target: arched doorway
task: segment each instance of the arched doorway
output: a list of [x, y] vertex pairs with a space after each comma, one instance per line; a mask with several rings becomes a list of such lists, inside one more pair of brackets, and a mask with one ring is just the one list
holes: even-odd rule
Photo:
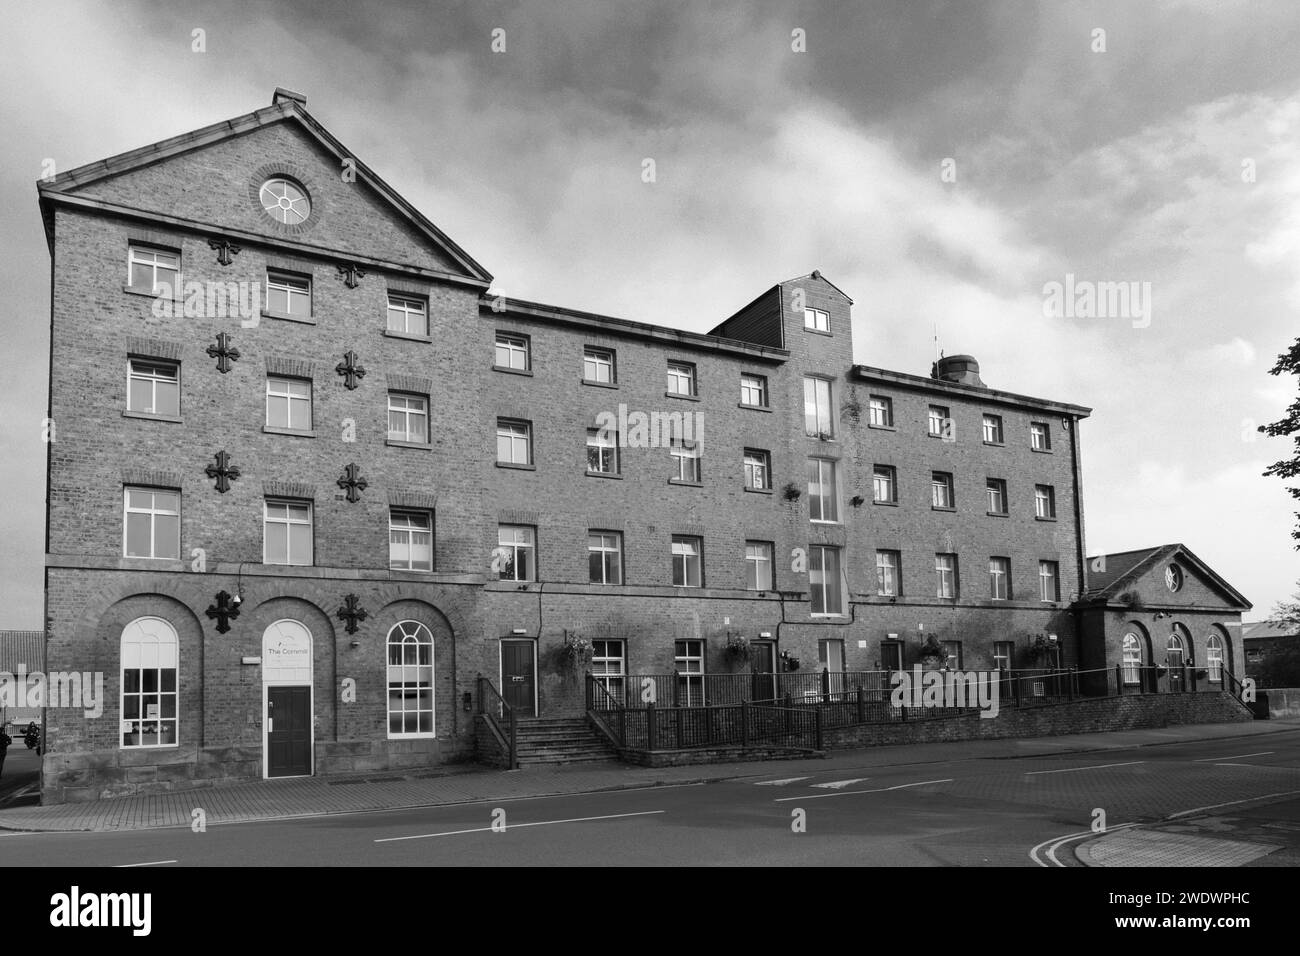
[[314, 739], [312, 687], [313, 645], [310, 630], [299, 621], [286, 619], [274, 622], [264, 630], [262, 646], [263, 702], [263, 748], [264, 776], [269, 777], [310, 776], [313, 772]]
[[1186, 672], [1195, 665], [1190, 637], [1185, 627], [1179, 624], [1174, 624], [1166, 643], [1166, 664], [1170, 690], [1175, 692], [1186, 689]]
[[1217, 626], [1213, 626], [1206, 638], [1206, 660], [1207, 680], [1212, 684], [1222, 686], [1225, 680], [1224, 673], [1231, 674], [1231, 662], [1230, 646], [1226, 637], [1222, 634]]
[[1126, 690], [1142, 686], [1142, 668], [1145, 663], [1145, 657], [1142, 649], [1143, 641], [1139, 634], [1131, 630], [1123, 636], [1121, 646], [1121, 677]]

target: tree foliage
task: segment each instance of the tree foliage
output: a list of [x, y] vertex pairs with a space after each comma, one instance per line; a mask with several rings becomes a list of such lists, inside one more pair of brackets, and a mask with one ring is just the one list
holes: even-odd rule
[[[1286, 410], [1283, 418], [1270, 424], [1259, 426], [1258, 431], [1273, 437], [1294, 436], [1295, 447], [1293, 457], [1273, 463], [1264, 472], [1264, 476], [1274, 476], [1285, 480], [1300, 477], [1300, 395]], [[1300, 338], [1297, 338], [1288, 351], [1280, 354], [1277, 363], [1270, 371], [1271, 375], [1292, 374], [1300, 378]], [[1297, 542], [1296, 549], [1300, 551], [1300, 512], [1296, 512], [1297, 524], [1291, 535]], [[1300, 501], [1300, 484], [1287, 489], [1292, 497]]]

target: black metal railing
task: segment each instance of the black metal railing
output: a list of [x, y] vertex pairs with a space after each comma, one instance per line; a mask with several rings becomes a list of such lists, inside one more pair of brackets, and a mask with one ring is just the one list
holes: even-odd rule
[[477, 713], [482, 716], [494, 731], [498, 739], [505, 742], [508, 769], [518, 769], [518, 719], [516, 711], [501, 695], [492, 684], [489, 678], [477, 675]]

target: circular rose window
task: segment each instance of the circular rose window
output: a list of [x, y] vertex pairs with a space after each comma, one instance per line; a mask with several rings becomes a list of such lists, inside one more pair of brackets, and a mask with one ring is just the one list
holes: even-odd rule
[[1181, 569], [1176, 565], [1170, 565], [1165, 570], [1164, 578], [1167, 588], [1172, 592], [1176, 592], [1180, 589], [1183, 579]]
[[303, 189], [293, 182], [283, 178], [274, 178], [266, 181], [261, 187], [259, 194], [260, 201], [268, 214], [277, 221], [287, 225], [296, 225], [305, 221], [310, 214], [311, 208], [310, 200]]

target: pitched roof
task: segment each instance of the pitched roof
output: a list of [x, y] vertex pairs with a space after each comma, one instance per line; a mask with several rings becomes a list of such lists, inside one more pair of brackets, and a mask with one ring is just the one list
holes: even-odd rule
[[1243, 625], [1242, 639], [1253, 639], [1279, 637], [1300, 637], [1300, 625], [1295, 624], [1287, 625], [1278, 625], [1268, 621], [1262, 621]]
[[[369, 185], [421, 234], [474, 277], [486, 283], [491, 282], [492, 275], [351, 152], [306, 110], [305, 97], [277, 88], [271, 106], [60, 173], [50, 179], [37, 182], [42, 205], [64, 193], [104, 178], [158, 162], [163, 159], [229, 139], [257, 128], [280, 122], [295, 122], [337, 159], [354, 163], [357, 179]], [[51, 225], [47, 216], [47, 240]]]
[[[1094, 556], [1088, 559], [1088, 588], [1084, 600], [1113, 600], [1141, 576], [1164, 563], [1179, 557], [1206, 577], [1235, 603], [1246, 609], [1253, 606], [1248, 600], [1184, 545], [1179, 542], [1151, 548]], [[1104, 570], [1094, 570], [1100, 560]]]
[[30, 672], [45, 669], [45, 634], [40, 631], [0, 630], [0, 672], [15, 673], [21, 667]]

